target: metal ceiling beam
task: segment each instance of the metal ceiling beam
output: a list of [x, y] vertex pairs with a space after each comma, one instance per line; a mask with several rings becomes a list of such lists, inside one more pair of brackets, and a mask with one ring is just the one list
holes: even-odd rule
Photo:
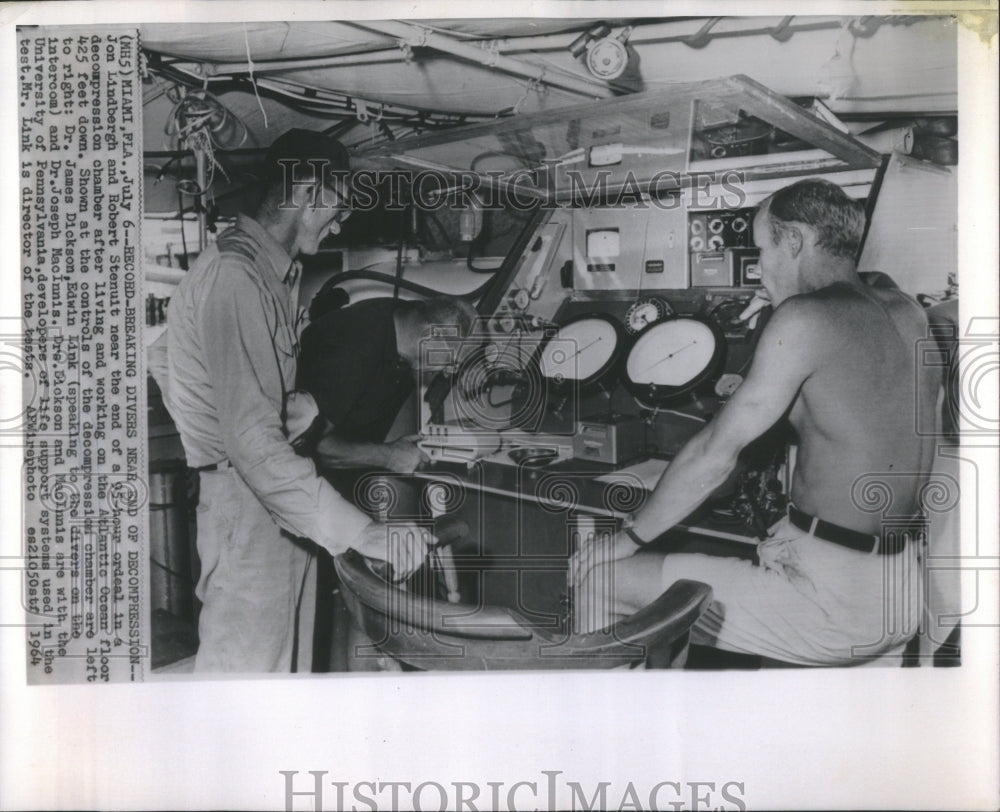
[[605, 83], [595, 80], [591, 81], [562, 73], [556, 70], [530, 63], [454, 39], [419, 26], [398, 21], [351, 21], [351, 24], [395, 38], [402, 44], [411, 48], [426, 47], [469, 61], [543, 84], [561, 88], [594, 99], [608, 98], [615, 94]]

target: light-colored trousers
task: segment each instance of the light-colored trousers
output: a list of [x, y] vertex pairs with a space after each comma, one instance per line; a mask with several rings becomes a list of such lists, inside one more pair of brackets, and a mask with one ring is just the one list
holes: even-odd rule
[[200, 473], [200, 498], [197, 510], [197, 547], [201, 562], [201, 573], [196, 593], [203, 605], [199, 621], [199, 645], [194, 672], [227, 672], [246, 673], [269, 672], [310, 672], [312, 663], [316, 572], [311, 545], [282, 531], [234, 468]]
[[745, 560], [693, 554], [667, 554], [662, 568], [664, 589], [681, 577], [704, 582], [713, 587], [713, 602], [692, 629], [691, 642], [801, 665], [859, 665], [881, 655], [896, 654], [918, 632], [923, 608], [921, 545], [918, 540], [909, 540], [906, 549], [895, 555], [861, 553], [813, 536], [793, 526], [786, 516], [770, 529], [771, 537], [758, 545], [759, 566]]

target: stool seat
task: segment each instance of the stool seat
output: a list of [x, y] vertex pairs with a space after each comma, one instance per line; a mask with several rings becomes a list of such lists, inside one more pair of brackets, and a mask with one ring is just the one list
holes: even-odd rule
[[406, 592], [377, 575], [358, 552], [350, 550], [334, 559], [348, 608], [378, 648], [397, 659], [418, 669], [464, 670], [530, 670], [611, 668], [645, 662], [652, 666], [666, 666], [678, 644], [686, 642], [686, 634], [711, 601], [711, 587], [697, 581], [679, 580], [647, 607], [604, 630], [576, 635], [537, 623], [517, 611], [504, 607], [455, 604]]

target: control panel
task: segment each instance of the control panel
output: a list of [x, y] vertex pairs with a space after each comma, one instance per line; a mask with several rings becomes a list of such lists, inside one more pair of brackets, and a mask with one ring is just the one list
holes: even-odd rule
[[751, 287], [760, 285], [759, 252], [753, 245], [752, 228], [754, 209], [688, 211], [687, 242], [690, 270], [690, 283], [692, 287], [734, 286]]
[[685, 216], [677, 198], [664, 200], [637, 201], [634, 206], [581, 208], [573, 210], [573, 265], [571, 281], [573, 290], [584, 291], [647, 289], [674, 289], [687, 287], [687, 275], [685, 259]]
[[455, 376], [447, 407], [437, 417], [464, 431], [501, 432], [505, 437], [543, 435], [564, 437], [564, 448], [578, 458], [614, 465], [648, 454], [670, 454], [707, 421], [740, 386], [766, 318], [748, 321], [741, 318], [760, 284], [757, 255], [752, 239], [753, 208], [690, 209], [678, 197], [623, 206], [560, 206], [545, 213], [527, 239], [491, 314], [485, 314], [486, 330], [475, 352], [466, 353]]

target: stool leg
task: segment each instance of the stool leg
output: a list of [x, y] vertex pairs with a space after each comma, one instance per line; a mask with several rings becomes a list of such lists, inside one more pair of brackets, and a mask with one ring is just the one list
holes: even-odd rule
[[[447, 599], [449, 603], [459, 603], [461, 599], [458, 582], [457, 571], [455, 567], [453, 555], [449, 547], [441, 547], [436, 550], [436, 557], [442, 573], [447, 593]], [[434, 506], [439, 503], [432, 497], [431, 489], [443, 487], [432, 482], [425, 485], [426, 495], [425, 503], [430, 506], [431, 518], [438, 519], [447, 512]]]
[[437, 550], [437, 556], [447, 591], [447, 602], [456, 604], [460, 603], [461, 599], [456, 568], [455, 569], [453, 554], [449, 546]]

